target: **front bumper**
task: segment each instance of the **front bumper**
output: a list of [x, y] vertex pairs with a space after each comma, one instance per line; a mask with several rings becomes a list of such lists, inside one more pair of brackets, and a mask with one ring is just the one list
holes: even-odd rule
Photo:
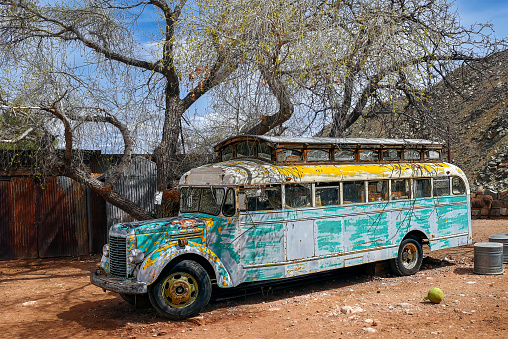
[[100, 273], [99, 269], [95, 269], [90, 274], [90, 279], [91, 283], [106, 290], [119, 293], [128, 294], [143, 294], [147, 293], [147, 284], [119, 278], [105, 276]]

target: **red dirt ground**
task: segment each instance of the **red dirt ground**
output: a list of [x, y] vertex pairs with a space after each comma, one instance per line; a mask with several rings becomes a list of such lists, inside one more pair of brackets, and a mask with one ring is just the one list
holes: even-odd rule
[[[199, 316], [185, 321], [172, 322], [159, 317], [153, 309], [136, 309], [122, 300], [117, 294], [103, 291], [89, 283], [89, 272], [95, 268], [100, 258], [96, 256], [60, 259], [6, 261], [0, 262], [0, 337], [11, 338], [115, 337], [136, 338], [160, 337], [167, 338], [197, 337], [202, 338], [298, 338], [303, 336], [320, 338], [337, 337], [397, 338], [408, 337], [476, 338], [480, 336], [492, 338], [508, 338], [508, 275], [477, 275], [473, 273], [473, 245], [459, 248], [428, 252], [420, 273], [409, 277], [397, 277], [390, 275], [343, 274], [343, 270], [324, 280], [318, 278], [300, 286], [287, 285], [275, 292], [265, 285], [263, 292], [251, 296], [210, 303]], [[474, 220], [473, 233], [476, 242], [487, 241], [490, 234], [508, 233], [508, 220]], [[431, 287], [439, 287], [444, 291], [445, 299], [440, 305], [422, 301]]]

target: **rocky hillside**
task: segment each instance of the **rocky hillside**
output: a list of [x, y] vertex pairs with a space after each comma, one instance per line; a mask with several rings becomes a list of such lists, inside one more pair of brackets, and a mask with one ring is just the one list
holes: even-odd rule
[[403, 118], [395, 118], [391, 115], [379, 114], [368, 119], [361, 119], [350, 128], [347, 135], [359, 137], [423, 137], [445, 143], [450, 141], [452, 161], [465, 171], [472, 184], [472, 189], [485, 188], [498, 192], [508, 189], [508, 50], [494, 54], [480, 62], [475, 62], [458, 68], [447, 77], [447, 81], [455, 86], [453, 90], [442, 81], [431, 90], [427, 107], [433, 120], [428, 122], [433, 128], [418, 129]]

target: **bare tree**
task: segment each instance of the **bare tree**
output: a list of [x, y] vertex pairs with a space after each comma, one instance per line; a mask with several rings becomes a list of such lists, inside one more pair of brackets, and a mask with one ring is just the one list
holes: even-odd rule
[[[31, 108], [17, 111], [24, 112], [26, 119], [52, 137], [59, 139], [66, 151], [52, 163], [63, 173], [89, 186], [109, 201], [141, 220], [150, 217], [114, 193], [114, 184], [129, 162], [135, 142], [152, 151], [157, 164], [159, 189], [171, 188], [178, 176], [178, 158], [182, 116], [200, 97], [234, 71], [235, 42], [222, 38], [221, 34], [228, 11], [227, 7], [215, 6], [214, 2], [198, 4], [184, 1], [153, 0], [147, 1], [110, 1], [86, 0], [78, 3], [70, 1], [55, 1], [49, 4], [28, 0], [0, 0], [0, 42], [2, 46], [1, 63], [3, 69], [10, 73], [2, 78], [3, 104], [7, 110], [22, 107]], [[124, 155], [111, 180], [102, 185], [85, 171], [75, 155], [80, 147], [90, 145], [93, 138], [100, 140], [94, 144], [103, 147], [107, 143]], [[146, 19], [153, 21], [152, 28], [139, 28]], [[57, 128], [50, 125], [58, 120]], [[61, 154], [53, 150], [54, 155]]]
[[[223, 98], [215, 101], [236, 99], [235, 107], [242, 100], [262, 102], [271, 100], [258, 98], [264, 96], [278, 103], [273, 115], [258, 113], [256, 120], [250, 115], [239, 119], [248, 122], [241, 132], [261, 135], [279, 126], [291, 118], [287, 133], [299, 134], [303, 133], [336, 136], [344, 135], [345, 130], [362, 116], [380, 113], [393, 116], [410, 114], [412, 120], [420, 126], [432, 127], [433, 118], [425, 107], [427, 100], [427, 90], [441, 80], [461, 63], [475, 61], [505, 46], [505, 41], [497, 41], [491, 37], [492, 27], [487, 24], [477, 24], [471, 27], [463, 27], [452, 3], [442, 0], [378, 0], [372, 1], [354, 0], [311, 2], [299, 1], [271, 3], [272, 9], [262, 21], [271, 23], [258, 29], [259, 35], [264, 37], [262, 48], [252, 52], [251, 68], [257, 68], [257, 85], [251, 78], [245, 92], [235, 93], [235, 97], [226, 99], [224, 95], [232, 91], [223, 89], [219, 93]], [[254, 99], [248, 92], [263, 85], [270, 90], [256, 92], [258, 96]]]
[[[183, 115], [206, 93], [214, 94], [216, 126], [228, 125], [221, 136], [234, 132], [255, 134], [278, 133], [312, 134], [318, 132], [338, 137], [368, 109], [374, 113], [378, 107], [389, 107], [393, 113], [425, 101], [425, 89], [460, 61], [475, 60], [478, 46], [493, 46], [482, 30], [489, 26], [480, 25], [467, 29], [461, 26], [451, 4], [443, 0], [303, 0], [281, 1], [247, 0], [189, 2], [185, 0], [97, 0], [40, 2], [33, 0], [0, 0], [0, 66], [4, 71], [0, 76], [3, 104], [8, 110], [17, 107], [36, 107], [40, 109], [18, 110], [18, 117], [29, 123], [1, 137], [10, 141], [18, 140], [31, 127], [45, 137], [44, 148], [56, 156], [54, 162], [62, 172], [93, 188], [114, 204], [120, 205], [119, 197], [107, 194], [114, 191], [114, 180], [99, 186], [84, 168], [77, 149], [94, 145], [122, 153], [122, 160], [114, 172], [115, 179], [127, 165], [134, 147], [152, 152], [157, 165], [159, 189], [172, 188], [178, 176], [179, 160], [177, 156], [185, 142], [182, 126], [197, 125]], [[124, 208], [141, 220], [150, 216], [135, 211], [124, 202]], [[66, 152], [56, 152], [52, 139], [58, 141]], [[250, 110], [243, 109], [244, 103], [249, 103]]]

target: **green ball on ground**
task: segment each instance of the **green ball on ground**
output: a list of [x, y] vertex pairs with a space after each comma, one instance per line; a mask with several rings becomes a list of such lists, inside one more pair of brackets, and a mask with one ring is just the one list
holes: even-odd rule
[[433, 289], [429, 290], [427, 297], [424, 297], [424, 300], [429, 300], [433, 303], [438, 304], [444, 299], [444, 295], [443, 291], [439, 288], [431, 288]]

